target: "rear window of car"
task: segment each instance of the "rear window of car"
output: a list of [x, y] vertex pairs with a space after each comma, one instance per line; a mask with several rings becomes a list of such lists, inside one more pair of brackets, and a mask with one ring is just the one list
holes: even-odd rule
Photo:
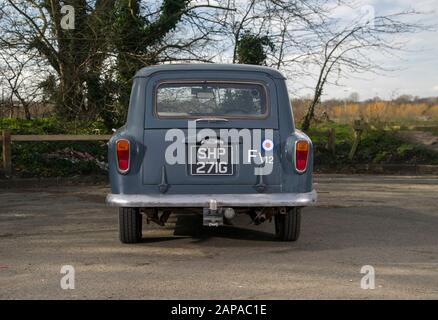
[[155, 98], [155, 112], [160, 117], [183, 118], [216, 117], [229, 118], [257, 118], [264, 117], [268, 111], [266, 89], [261, 83], [200, 81], [198, 82], [162, 82], [156, 87]]

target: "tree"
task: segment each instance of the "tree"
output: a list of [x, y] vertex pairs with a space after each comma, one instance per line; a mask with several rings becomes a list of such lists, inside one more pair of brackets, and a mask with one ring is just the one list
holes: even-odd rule
[[400, 104], [407, 103], [411, 103], [414, 99], [413, 95], [403, 94], [399, 96], [395, 99], [395, 102]]
[[336, 72], [339, 78], [343, 73], [348, 75], [369, 72], [388, 71], [388, 69], [376, 63], [375, 58], [371, 58], [371, 53], [378, 54], [386, 54], [390, 55], [402, 49], [402, 45], [393, 42], [394, 36], [397, 35], [411, 33], [424, 29], [421, 25], [402, 21], [407, 18], [416, 13], [412, 11], [395, 14], [375, 17], [366, 21], [361, 20], [355, 24], [346, 26], [340, 29], [335, 23], [333, 26], [327, 25], [325, 35], [321, 34], [323, 42], [322, 49], [311, 55], [313, 62], [319, 69], [318, 75], [314, 89], [313, 97], [302, 123], [302, 130], [307, 131], [315, 114], [315, 108], [320, 102], [325, 87], [333, 73]]
[[[57, 93], [57, 113], [68, 119], [78, 118], [81, 114], [87, 114], [93, 106], [100, 105], [93, 93], [99, 92], [98, 83], [98, 76], [100, 67], [106, 55], [108, 44], [108, 29], [105, 24], [111, 17], [110, 13], [114, 0], [98, 0], [91, 2], [83, 0], [71, 0], [62, 2], [58, 0], [44, 0], [40, 1], [30, 0], [17, 1], [7, 0], [8, 6], [1, 9], [6, 19], [1, 25], [0, 37], [2, 46], [18, 50], [21, 55], [37, 52], [50, 66], [57, 75], [58, 79]], [[63, 29], [61, 25], [62, 14], [61, 9], [63, 4], [71, 5], [74, 9], [75, 25], [74, 29]]]
[[349, 101], [355, 103], [359, 101], [360, 96], [359, 93], [355, 92], [353, 92], [349, 95], [348, 100]]
[[[57, 101], [57, 113], [66, 119], [103, 119], [108, 128], [121, 124], [125, 117], [132, 78], [139, 68], [153, 64], [195, 61], [210, 62], [233, 62], [263, 64], [279, 69], [292, 79], [295, 87], [303, 78], [310, 77], [315, 81], [312, 98], [303, 121], [303, 129], [308, 130], [327, 83], [336, 84], [338, 79], [366, 72], [386, 71], [369, 56], [374, 52], [388, 54], [402, 47], [392, 41], [396, 36], [421, 30], [421, 26], [404, 22], [416, 12], [407, 12], [379, 17], [346, 25], [338, 24], [332, 13], [336, 8], [345, 7], [355, 2], [348, 0], [334, 1], [330, 0], [283, 1], [275, 0], [223, 0], [200, 2], [193, 0], [158, 0], [151, 2], [131, 0], [6, 0], [0, 3], [0, 48], [4, 53], [15, 52], [23, 60], [32, 56], [31, 66], [37, 60], [48, 66], [41, 74], [49, 78], [40, 85], [46, 90], [46, 95]], [[62, 18], [61, 7], [66, 4], [75, 7], [75, 29], [65, 30], [59, 25]], [[38, 74], [35, 82], [43, 81]], [[28, 74], [26, 66], [21, 74]], [[55, 92], [47, 94], [48, 87]]]
[[[111, 110], [114, 117], [112, 121], [106, 121], [118, 125], [125, 119], [132, 83], [132, 78], [136, 72], [142, 67], [152, 65], [157, 63], [157, 57], [155, 49], [150, 48], [159, 42], [171, 31], [175, 28], [187, 8], [189, 0], [164, 0], [161, 6], [158, 18], [152, 22], [145, 18], [140, 11], [140, 0], [117, 0], [115, 4], [113, 31], [114, 47], [117, 54], [116, 73], [117, 74], [118, 100], [115, 109]], [[104, 116], [108, 120], [108, 116]]]
[[266, 54], [267, 49], [274, 51], [274, 45], [271, 41], [268, 36], [264, 36], [254, 35], [246, 31], [241, 37], [238, 42], [237, 47], [237, 62], [243, 64], [266, 65], [267, 53]]
[[[163, 61], [169, 60], [169, 51], [189, 52], [189, 58], [199, 59], [196, 53], [190, 50], [197, 43], [207, 41], [212, 22], [208, 22], [207, 9], [218, 10], [228, 10], [228, 8], [210, 4], [193, 4], [189, 6], [190, 0], [163, 0], [157, 11], [155, 3], [142, 4], [141, 0], [6, 0], [5, 4], [0, 5], [0, 16], [5, 18], [0, 21], [0, 47], [9, 49], [13, 48], [24, 56], [37, 52], [50, 67], [49, 73], [56, 76], [56, 94], [51, 96], [56, 99], [56, 109], [58, 114], [66, 119], [102, 117], [108, 127], [119, 124], [124, 115], [129, 98], [131, 79], [139, 68]], [[74, 28], [66, 30], [61, 26], [63, 4], [73, 6], [75, 21]], [[184, 37], [168, 36], [175, 29], [185, 16], [192, 25], [192, 31], [185, 30]]]
[[38, 71], [38, 67], [35, 64], [35, 56], [33, 55], [21, 59], [19, 55], [10, 53], [0, 52], [0, 60], [3, 66], [0, 70], [0, 77], [6, 85], [5, 85], [8, 94], [9, 112], [9, 116], [12, 117], [15, 108], [22, 106], [26, 119], [30, 120], [31, 118], [30, 106], [35, 102], [41, 93], [37, 84], [30, 79], [34, 78], [34, 74], [26, 74], [24, 71], [32, 65], [33, 71]]

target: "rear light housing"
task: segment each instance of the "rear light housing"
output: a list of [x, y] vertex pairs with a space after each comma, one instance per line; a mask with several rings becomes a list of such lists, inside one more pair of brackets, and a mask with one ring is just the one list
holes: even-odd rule
[[302, 173], [306, 171], [308, 162], [309, 146], [309, 142], [305, 140], [299, 140], [295, 142], [295, 170], [300, 173]]
[[119, 172], [123, 174], [127, 173], [129, 171], [130, 165], [130, 144], [129, 140], [125, 139], [118, 139], [116, 142], [116, 147], [117, 167]]

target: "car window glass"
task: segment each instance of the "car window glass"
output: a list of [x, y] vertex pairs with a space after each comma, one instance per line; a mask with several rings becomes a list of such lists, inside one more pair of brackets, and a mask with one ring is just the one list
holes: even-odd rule
[[212, 82], [188, 83], [160, 83], [156, 89], [156, 113], [161, 117], [197, 117], [208, 116], [237, 117], [241, 116], [248, 117], [259, 117], [267, 113], [266, 92], [262, 84], [252, 83], [216, 83]]

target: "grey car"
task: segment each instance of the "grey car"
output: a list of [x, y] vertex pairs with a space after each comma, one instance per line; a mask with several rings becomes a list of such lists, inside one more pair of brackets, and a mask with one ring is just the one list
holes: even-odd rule
[[256, 225], [274, 219], [276, 238], [285, 241], [295, 241], [299, 238], [301, 208], [316, 203], [317, 194], [312, 186], [313, 148], [310, 138], [295, 128], [285, 78], [278, 70], [260, 66], [216, 64], [182, 64], [153, 66], [141, 69], [134, 78], [126, 124], [115, 132], [109, 143], [109, 171], [111, 191], [106, 200], [109, 205], [119, 207], [119, 230], [121, 243], [135, 243], [141, 241], [143, 215], [149, 221], [164, 225], [171, 214], [195, 213], [202, 217], [204, 227], [216, 227], [230, 223], [237, 214], [248, 214]]

